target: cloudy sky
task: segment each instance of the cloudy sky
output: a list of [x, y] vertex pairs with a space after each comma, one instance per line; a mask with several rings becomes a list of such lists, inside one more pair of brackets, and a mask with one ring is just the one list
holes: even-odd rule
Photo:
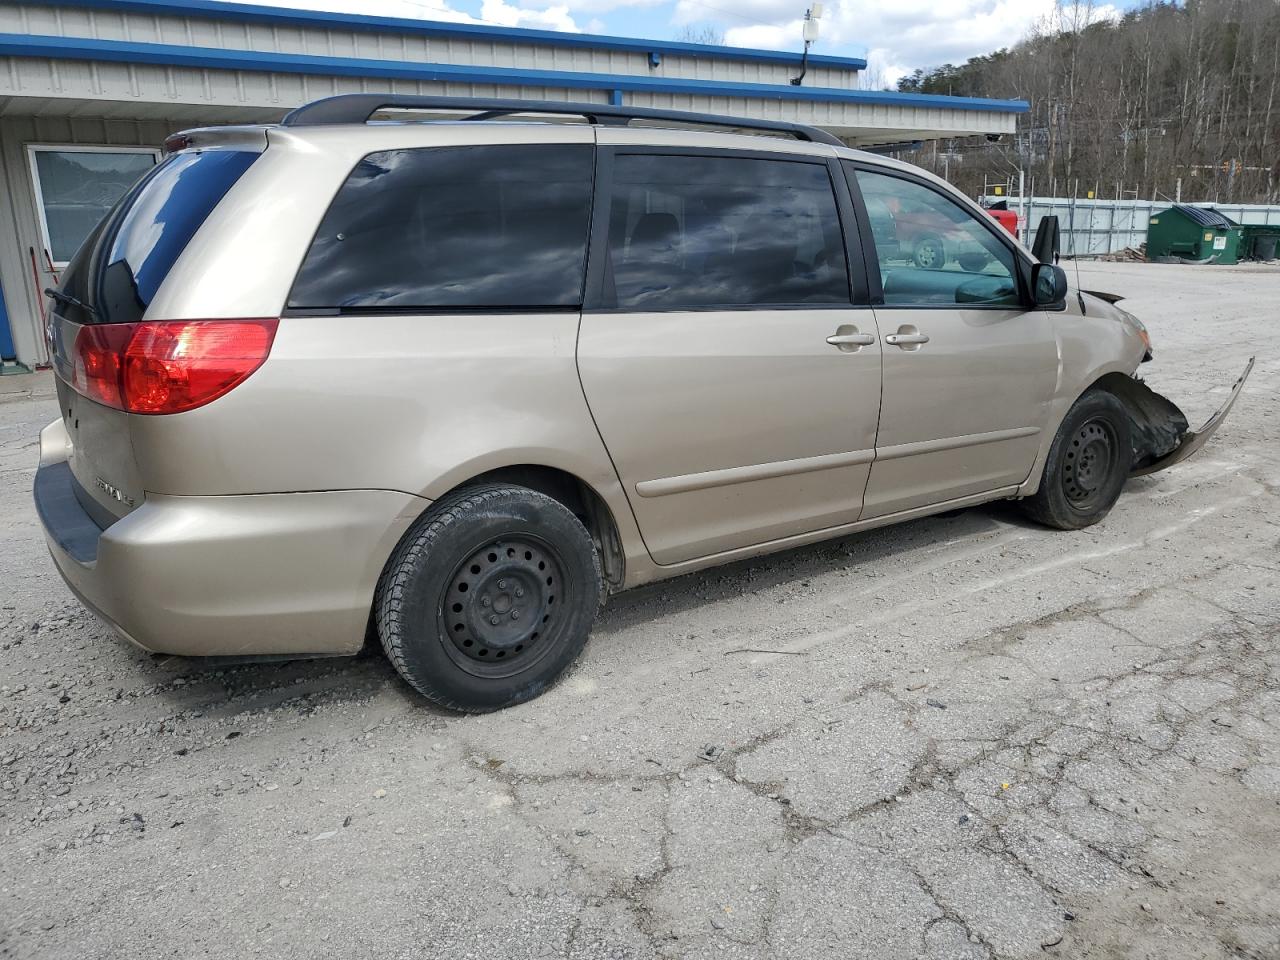
[[[686, 30], [714, 29], [731, 45], [794, 50], [800, 49], [800, 20], [810, 0], [248, 0], [276, 5], [407, 17], [663, 39], [679, 39]], [[866, 56], [870, 63], [867, 78], [872, 86], [893, 85], [899, 77], [916, 69], [956, 62], [1012, 44], [1036, 24], [1054, 15], [1056, 0], [827, 0], [815, 53]], [[1114, 0], [1090, 4], [1089, 17], [1115, 17], [1121, 9], [1136, 5], [1140, 0]]]

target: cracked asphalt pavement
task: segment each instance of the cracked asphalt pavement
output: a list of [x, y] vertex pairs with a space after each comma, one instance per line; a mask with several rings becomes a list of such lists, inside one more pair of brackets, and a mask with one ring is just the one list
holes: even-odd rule
[[1280, 424], [1280, 268], [1082, 264], [1083, 286], [1122, 293], [1152, 332], [1157, 358], [1141, 371], [1199, 424], [1223, 401], [1249, 353], [1260, 359], [1226, 426], [1193, 461], [1130, 484], [1107, 521], [1075, 534], [1038, 529], [1005, 504], [967, 510], [711, 571], [613, 598], [572, 674], [540, 700], [491, 716], [459, 717], [430, 710], [397, 680], [382, 656], [228, 668], [142, 654], [116, 639], [73, 600], [49, 562], [30, 500], [38, 428], [57, 414], [46, 390], [0, 395], [0, 957], [669, 958], [1274, 958], [1280, 956]]

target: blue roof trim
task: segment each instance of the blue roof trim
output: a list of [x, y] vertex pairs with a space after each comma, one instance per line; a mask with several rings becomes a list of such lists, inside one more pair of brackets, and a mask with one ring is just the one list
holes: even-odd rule
[[874, 104], [1021, 113], [1029, 109], [1027, 102], [843, 89], [698, 80], [667, 79], [648, 76], [523, 69], [274, 53], [81, 38], [0, 34], [0, 55], [51, 58], [297, 74], [598, 90], [614, 90], [859, 104]]
[[[215, 0], [70, 0], [58, 5], [181, 17], [209, 17], [277, 25], [414, 33], [424, 35], [610, 49], [647, 54], [652, 51], [709, 58], [795, 64], [802, 62], [800, 53], [682, 42], [470, 24], [264, 6]], [[863, 71], [867, 65], [865, 58], [812, 55], [807, 59], [810, 65]]]

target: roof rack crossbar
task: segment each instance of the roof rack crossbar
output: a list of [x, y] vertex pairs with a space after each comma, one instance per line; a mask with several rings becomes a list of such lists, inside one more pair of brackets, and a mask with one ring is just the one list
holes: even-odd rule
[[799, 123], [742, 118], [682, 111], [573, 102], [419, 96], [399, 94], [345, 94], [317, 100], [297, 108], [283, 118], [282, 125], [291, 127], [365, 123], [378, 111], [389, 108], [422, 110], [475, 111], [466, 121], [481, 121], [528, 113], [584, 117], [589, 123], [626, 125], [633, 120], [662, 120], [681, 123], [783, 133], [804, 141], [844, 146], [840, 140], [826, 131]]

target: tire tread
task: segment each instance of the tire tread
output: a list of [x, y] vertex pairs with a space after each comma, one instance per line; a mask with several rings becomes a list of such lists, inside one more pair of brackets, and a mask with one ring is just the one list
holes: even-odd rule
[[1023, 513], [1034, 521], [1048, 527], [1060, 530], [1077, 530], [1101, 521], [1114, 506], [1115, 499], [1090, 514], [1083, 514], [1070, 508], [1058, 486], [1057, 474], [1062, 460], [1062, 446], [1067, 436], [1075, 430], [1074, 423], [1081, 409], [1099, 405], [1109, 408], [1114, 417], [1121, 450], [1131, 449], [1128, 412], [1119, 398], [1107, 391], [1095, 388], [1087, 391], [1078, 398], [1063, 419], [1046, 459], [1041, 483], [1035, 494], [1017, 502]]
[[[476, 707], [457, 702], [428, 676], [414, 670], [404, 646], [403, 612], [410, 580], [419, 561], [450, 525], [465, 522], [467, 515], [491, 503], [506, 501], [513, 497], [532, 497], [547, 501], [567, 511], [559, 501], [525, 487], [508, 484], [484, 484], [460, 489], [444, 497], [430, 508], [410, 527], [387, 562], [376, 593], [375, 620], [378, 634], [387, 657], [399, 675], [413, 688], [435, 704], [453, 711], [468, 713], [480, 712]], [[584, 586], [595, 591], [598, 598], [603, 598], [603, 576], [598, 553], [593, 549], [592, 554], [595, 582]], [[582, 533], [591, 539], [584, 526]]]

